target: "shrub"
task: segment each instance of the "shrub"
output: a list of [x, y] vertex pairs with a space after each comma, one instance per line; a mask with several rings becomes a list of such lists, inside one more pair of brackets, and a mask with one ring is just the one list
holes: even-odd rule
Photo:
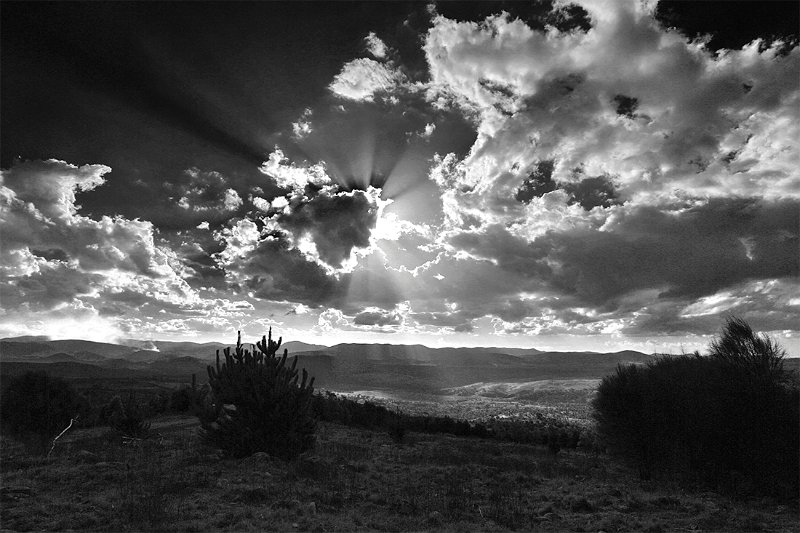
[[0, 418], [4, 432], [28, 443], [38, 452], [46, 451], [49, 441], [60, 433], [78, 413], [80, 408], [78, 396], [71, 386], [63, 379], [52, 377], [42, 371], [32, 371], [11, 379], [0, 397]]
[[800, 389], [793, 374], [783, 370], [783, 350], [768, 337], [757, 335], [740, 319], [730, 318], [720, 338], [712, 342], [709, 356], [689, 355], [659, 358], [645, 366], [619, 366], [616, 373], [603, 378], [593, 405], [599, 435], [608, 448], [636, 462], [644, 479], [656, 472], [693, 473], [720, 488], [727, 488], [738, 493], [757, 493], [779, 495], [796, 495], [798, 488], [799, 449]]
[[143, 439], [148, 437], [151, 424], [146, 422], [142, 406], [137, 403], [132, 393], [128, 399], [127, 403], [123, 403], [119, 396], [115, 396], [111, 401], [108, 408], [109, 414], [109, 423], [110, 427], [125, 437]]
[[216, 365], [208, 367], [211, 402], [210, 412], [199, 412], [204, 437], [211, 444], [233, 457], [245, 457], [261, 451], [286, 459], [292, 458], [312, 448], [315, 441], [315, 421], [310, 410], [313, 391], [313, 378], [309, 379], [307, 371], [302, 369], [302, 381], [298, 375], [296, 356], [290, 366], [286, 365], [288, 353], [287, 349], [279, 359], [276, 354], [283, 339], [273, 342], [270, 329], [269, 335], [256, 344], [257, 351], [250, 352], [242, 347], [240, 334], [234, 353], [228, 348], [224, 349], [225, 362], [221, 364], [218, 350]]

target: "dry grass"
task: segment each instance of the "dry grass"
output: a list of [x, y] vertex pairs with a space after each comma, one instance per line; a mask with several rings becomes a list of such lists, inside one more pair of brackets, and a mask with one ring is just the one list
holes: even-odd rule
[[2, 528], [15, 530], [216, 531], [401, 531], [416, 530], [467, 531], [796, 531], [798, 511], [771, 501], [735, 502], [710, 492], [687, 492], [668, 482], [640, 482], [634, 472], [604, 457], [577, 451], [551, 456], [546, 448], [440, 435], [407, 434], [405, 444], [395, 445], [387, 434], [322, 423], [314, 455], [288, 464], [261, 454], [242, 460], [223, 460], [199, 443], [192, 419], [171, 417], [152, 424], [161, 438], [125, 445], [98, 430], [75, 431], [48, 460], [26, 455], [19, 445], [2, 440]]

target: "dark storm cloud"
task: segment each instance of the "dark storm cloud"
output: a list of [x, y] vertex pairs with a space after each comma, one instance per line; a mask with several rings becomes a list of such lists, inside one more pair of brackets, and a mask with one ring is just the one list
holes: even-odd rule
[[254, 293], [254, 297], [271, 300], [286, 300], [316, 306], [330, 302], [338, 297], [343, 287], [344, 281], [330, 276], [317, 264], [305, 258], [299, 251], [290, 249], [282, 242], [265, 240], [261, 243], [238, 270], [245, 275], [244, 286]]
[[563, 183], [558, 183], [553, 180], [554, 160], [545, 160], [535, 164], [533, 169], [523, 180], [522, 184], [515, 193], [515, 200], [524, 203], [530, 203], [532, 199], [541, 197], [546, 194], [562, 188], [569, 196], [568, 204], [576, 203], [588, 211], [598, 206], [606, 208], [619, 203], [614, 185], [611, 179], [605, 176], [600, 176], [583, 179], [581, 173], [575, 173], [579, 181]]
[[336, 300], [347, 287], [349, 276], [345, 274], [340, 276], [329, 275], [321, 265], [305, 256], [299, 249], [293, 248], [286, 237], [279, 232], [265, 230], [261, 231], [255, 223], [244, 218], [231, 227], [220, 232], [219, 236], [226, 246], [214, 256], [218, 266], [225, 269], [228, 281], [236, 292], [252, 293], [255, 298], [279, 301], [283, 300], [301, 303], [315, 307]]
[[552, 179], [552, 175], [554, 167], [554, 161], [550, 160], [538, 162], [530, 173], [524, 178], [522, 186], [516, 192], [515, 198], [519, 201], [524, 203], [528, 203], [535, 197], [540, 197], [547, 193], [554, 191], [557, 187], [556, 182]]
[[584, 178], [577, 182], [570, 183], [566, 183], [562, 185], [563, 190], [569, 194], [569, 203], [577, 203], [587, 211], [598, 206], [606, 208], [620, 203], [612, 180], [605, 176], [596, 176], [598, 177]]
[[[772, 279], [791, 279], [800, 273], [796, 251], [799, 247], [797, 224], [800, 214], [800, 203], [792, 200], [770, 201], [751, 199], [714, 199], [699, 205], [675, 206], [671, 209], [646, 206], [617, 208], [601, 230], [589, 227], [550, 231], [530, 241], [513, 235], [502, 225], [489, 226], [478, 231], [457, 233], [448, 239], [450, 245], [475, 257], [490, 261], [497, 269], [488, 284], [490, 274], [480, 275], [485, 282], [462, 294], [454, 287], [446, 286], [450, 279], [441, 280], [441, 290], [479, 315], [487, 313], [512, 322], [538, 316], [545, 308], [566, 322], [587, 323], [593, 321], [585, 316], [571, 314], [570, 308], [589, 307], [605, 313], [629, 313], [649, 304], [636, 293], [647, 294], [658, 301], [671, 301], [676, 313], [692, 301], [757, 280]], [[521, 299], [514, 296], [524, 292], [538, 294], [535, 299]], [[460, 271], [453, 269], [457, 286]]]
[[97, 285], [102, 282], [102, 276], [79, 271], [63, 263], [55, 263], [51, 265], [44, 266], [38, 271], [21, 277], [0, 279], [0, 299], [5, 310], [12, 310], [24, 306], [29, 310], [48, 310], [66, 302], [70, 302], [77, 296], [91, 294]]
[[526, 277], [535, 278], [549, 277], [550, 269], [543, 260], [547, 254], [547, 250], [536, 246], [522, 238], [509, 233], [503, 225], [493, 225], [476, 232], [464, 232], [454, 235], [448, 242], [457, 249], [466, 251], [478, 257], [492, 260], [497, 266], [503, 270]]
[[532, 247], [559, 265], [554, 270], [551, 282], [560, 289], [575, 295], [588, 304], [613, 309], [619, 297], [632, 291], [644, 289], [658, 289], [664, 297], [699, 298], [747, 280], [798, 276], [798, 262], [796, 254], [798, 247], [797, 221], [800, 214], [800, 204], [796, 201], [769, 201], [733, 199], [712, 199], [707, 204], [671, 211], [649, 206], [620, 211], [607, 222], [604, 231], [586, 230], [547, 234], [535, 241]]
[[276, 219], [282, 227], [290, 231], [297, 241], [305, 236], [309, 237], [315, 244], [321, 260], [334, 267], [340, 267], [349, 259], [352, 249], [369, 247], [369, 236], [377, 221], [378, 208], [374, 200], [363, 191], [353, 191], [349, 193], [321, 194], [293, 208], [289, 214], [280, 216]]

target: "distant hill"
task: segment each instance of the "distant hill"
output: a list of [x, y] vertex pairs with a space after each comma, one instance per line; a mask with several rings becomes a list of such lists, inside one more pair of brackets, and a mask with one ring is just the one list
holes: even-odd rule
[[[343, 391], [354, 390], [390, 390], [435, 393], [476, 384], [519, 383], [540, 382], [544, 380], [597, 379], [611, 372], [622, 362], [644, 363], [652, 357], [632, 350], [610, 353], [576, 352], [545, 352], [534, 349], [480, 347], [476, 348], [432, 348], [421, 345], [366, 344], [347, 343], [329, 347], [293, 341], [283, 345], [313, 377], [317, 387]], [[4, 370], [15, 371], [31, 365], [57, 373], [63, 372], [72, 377], [117, 377], [128, 375], [132, 377], [160, 376], [185, 378], [195, 373], [204, 381], [207, 365], [213, 362], [217, 350], [229, 346], [222, 343], [206, 343], [124, 340], [122, 344], [101, 343], [77, 340], [46, 340], [38, 338], [0, 339], [0, 358]], [[500, 394], [502, 387], [491, 385], [492, 394]], [[518, 392], [531, 390], [523, 386]]]
[[296, 353], [305, 352], [311, 352], [325, 350], [329, 348], [328, 346], [310, 344], [298, 341], [292, 341], [281, 344], [281, 349], [288, 349], [290, 356]]
[[359, 344], [339, 344], [326, 349], [298, 354], [299, 365], [307, 368], [316, 378], [317, 386], [339, 390], [383, 389], [422, 392], [439, 392], [447, 388], [460, 387], [481, 382], [526, 382], [559, 379], [598, 379], [614, 371], [619, 363], [644, 363], [652, 358], [648, 355], [633, 351], [606, 353], [582, 352], [543, 352], [536, 350], [515, 350], [516, 355], [505, 353], [503, 348], [430, 348], [420, 345]]

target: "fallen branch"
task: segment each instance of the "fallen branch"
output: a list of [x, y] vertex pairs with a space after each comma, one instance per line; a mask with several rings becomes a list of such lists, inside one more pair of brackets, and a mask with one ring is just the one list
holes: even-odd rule
[[61, 437], [72, 427], [74, 422], [80, 417], [77, 415], [73, 418], [71, 418], [69, 425], [58, 435], [53, 439], [52, 445], [46, 456], [49, 457], [54, 449], [56, 445], [57, 440]]

